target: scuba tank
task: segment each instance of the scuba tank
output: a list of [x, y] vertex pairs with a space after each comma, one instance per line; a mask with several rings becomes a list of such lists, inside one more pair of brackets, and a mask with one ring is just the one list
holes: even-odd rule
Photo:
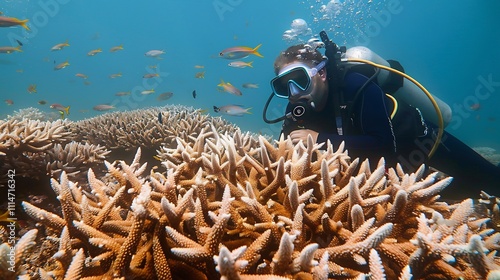
[[[429, 99], [416, 84], [408, 80], [404, 79], [400, 88], [391, 94], [393, 96], [397, 99], [399, 99], [415, 107], [419, 108], [424, 118], [435, 124], [439, 124], [437, 112]], [[347, 60], [352, 59], [361, 59], [373, 62], [384, 66], [391, 67], [390, 63], [368, 48], [361, 46], [358, 46], [347, 49], [343, 58]], [[445, 127], [449, 124], [452, 118], [452, 110], [446, 103], [434, 96], [434, 98], [441, 112], [443, 121]], [[377, 78], [377, 82], [383, 89], [385, 84], [389, 82], [391, 72], [380, 68]], [[353, 65], [358, 64], [357, 62], [347, 62]]]

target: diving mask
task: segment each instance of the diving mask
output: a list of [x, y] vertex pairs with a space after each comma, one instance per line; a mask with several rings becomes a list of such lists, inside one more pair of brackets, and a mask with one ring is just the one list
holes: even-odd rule
[[286, 98], [292, 97], [295, 98], [301, 97], [301, 95], [305, 95], [310, 94], [307, 92], [311, 85], [311, 79], [323, 68], [324, 68], [328, 60], [326, 58], [314, 67], [310, 68], [302, 63], [294, 63], [286, 67], [282, 70], [280, 74], [271, 80], [271, 87], [274, 93], [277, 97]]

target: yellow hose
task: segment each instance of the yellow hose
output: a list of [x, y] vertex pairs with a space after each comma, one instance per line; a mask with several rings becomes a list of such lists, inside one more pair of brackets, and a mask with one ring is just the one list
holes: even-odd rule
[[428, 159], [432, 157], [440, 143], [442, 136], [444, 132], [444, 122], [441, 111], [437, 103], [428, 90], [424, 87], [417, 81], [407, 74], [392, 68], [367, 60], [355, 58], [348, 58], [347, 61], [350, 62], [358, 62], [368, 64], [388, 71], [393, 72], [404, 77], [409, 80], [417, 86], [424, 92], [431, 102], [437, 114], [438, 118], [438, 125], [439, 127], [437, 136], [434, 144], [428, 155]]

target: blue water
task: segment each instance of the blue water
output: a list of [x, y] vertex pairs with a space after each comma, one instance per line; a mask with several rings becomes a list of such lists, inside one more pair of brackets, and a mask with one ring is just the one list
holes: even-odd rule
[[[458, 112], [447, 130], [471, 146], [490, 146], [500, 151], [499, 130], [500, 114], [497, 108], [500, 103], [500, 43], [499, 20], [500, 2], [493, 0], [476, 1], [390, 0], [338, 1], [340, 9], [327, 11], [321, 8], [329, 1], [295, 1], [285, 0], [263, 1], [237, 0], [191, 1], [124, 1], [70, 0], [10, 1], [2, 0], [0, 10], [5, 15], [29, 20], [30, 33], [20, 27], [0, 28], [0, 46], [17, 46], [16, 38], [24, 44], [22, 53], [0, 54], [0, 119], [20, 108], [35, 107], [48, 112], [52, 102], [71, 107], [70, 120], [87, 118], [103, 113], [94, 111], [92, 107], [99, 104], [112, 104], [119, 110], [128, 110], [166, 104], [180, 104], [208, 110], [213, 116], [212, 106], [235, 104], [251, 107], [253, 114], [240, 117], [224, 116], [245, 130], [274, 135], [278, 134], [281, 125], [268, 125], [262, 119], [263, 106], [270, 93], [269, 81], [273, 76], [273, 60], [282, 49], [311, 37], [306, 35], [293, 40], [284, 40], [282, 36], [296, 18], [305, 19], [313, 35], [325, 28], [336, 43], [350, 47], [361, 44], [369, 47], [384, 58], [400, 60], [407, 72]], [[260, 50], [264, 57], [249, 56], [245, 61], [253, 61], [253, 68], [238, 69], [227, 66], [228, 61], [217, 57], [220, 50], [235, 46], [254, 47], [262, 43]], [[243, 90], [242, 97], [219, 92], [216, 87], [222, 78]], [[277, 117], [284, 111], [285, 101], [273, 99], [268, 117]], [[146, 57], [144, 53], [153, 49], [166, 51], [162, 60]], [[172, 91], [175, 95], [167, 101], [156, 101], [157, 94]], [[60, 51], [50, 52], [51, 47], [68, 40], [70, 46]], [[260, 84], [260, 89], [243, 89], [240, 84], [249, 82]], [[142, 75], [155, 71], [161, 75], [157, 79], [143, 80]], [[54, 64], [66, 61], [71, 65], [59, 71], [53, 71]], [[145, 96], [138, 91], [155, 87], [156, 94]], [[117, 98], [114, 94], [119, 91], [133, 91], [130, 96]], [[30, 95], [26, 90], [30, 84], [36, 84], [38, 92]], [[100, 47], [104, 51], [90, 58], [86, 53]], [[88, 75], [89, 86], [81, 78], [75, 77], [76, 72]], [[122, 44], [125, 49], [111, 54], [110, 48]], [[205, 79], [195, 79], [194, 74], [205, 70]], [[120, 78], [110, 80], [109, 75], [120, 72], [124, 75]], [[480, 103], [480, 110], [472, 111], [469, 106]], [[11, 98], [15, 103], [10, 107], [2, 102]], [[38, 100], [47, 100], [47, 105], [38, 105]], [[197, 99], [192, 98], [192, 90], [197, 90]], [[205, 69], [195, 69], [194, 65], [203, 65]], [[156, 70], [149, 69], [150, 65], [158, 65]]]

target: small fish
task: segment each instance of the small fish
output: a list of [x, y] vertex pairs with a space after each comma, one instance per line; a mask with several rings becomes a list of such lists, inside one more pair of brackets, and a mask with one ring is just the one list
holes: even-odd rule
[[9, 105], [9, 106], [14, 104], [13, 100], [9, 99], [7, 99], [3, 101], [8, 105]]
[[106, 111], [116, 108], [113, 106], [105, 104], [100, 104], [102, 105], [97, 105], [93, 107], [93, 110], [98, 111]]
[[202, 79], [200, 78], [205, 78], [204, 74], [205, 76], [205, 71], [202, 72], [198, 72], [195, 74], [195, 78]]
[[78, 73], [74, 76], [79, 77], [83, 79], [87, 79], [89, 77], [87, 75], [79, 73]]
[[122, 77], [122, 73], [120, 71], [119, 73], [111, 74], [109, 77], [109, 78], [114, 79], [115, 78]]
[[65, 62], [58, 64], [54, 67], [54, 70], [60, 70], [64, 68], [65, 68], [70, 65], [68, 61], [65, 61]]
[[248, 111], [252, 108], [243, 108], [242, 106], [238, 105], [224, 105], [226, 106], [219, 107], [213, 106], [214, 112], [219, 112], [222, 114], [228, 115], [231, 116], [242, 116], [245, 114], [250, 114], [252, 113]]
[[27, 89], [27, 90], [30, 94], [33, 93], [37, 93], [36, 84], [31, 84]]
[[60, 111], [67, 113], [65, 114], [67, 115], [71, 114], [69, 112], [70, 106], [68, 106], [66, 107], [60, 104], [56, 103], [53, 104], [49, 106], [51, 107], [49, 108]]
[[28, 19], [22, 20], [16, 18], [10, 17], [0, 16], [0, 27], [8, 27], [20, 25], [28, 31], [30, 31], [29, 27], [26, 25], [28, 21]]
[[60, 115], [60, 118], [63, 119], [65, 118], [65, 112], [63, 111], [59, 111]]
[[25, 71], [22, 69], [17, 69], [16, 72], [18, 73], [22, 73]]
[[16, 39], [17, 42], [19, 46], [23, 46], [23, 43], [20, 41]]
[[246, 63], [248, 62], [240, 61], [233, 61], [235, 62], [230, 62], [228, 65], [228, 66], [238, 68], [242, 68], [249, 67], [253, 68], [254, 67], [252, 65], [253, 61]]
[[204, 67], [203, 65], [195, 65], [194, 68], [201, 69], [205, 68]]
[[149, 79], [150, 78], [157, 77], [160, 75], [156, 73], [151, 73], [143, 75], [143, 78]]
[[124, 49], [123, 46], [123, 44], [121, 44], [121, 45], [113, 47], [110, 49], [110, 52], [116, 52]]
[[148, 95], [153, 93], [156, 91], [153, 89], [149, 90], [145, 90], [141, 91], [141, 94], [146, 95]]
[[173, 96], [173, 92], [164, 92], [157, 96], [159, 97], [155, 98], [159, 101], [167, 100], [171, 98]]
[[221, 78], [221, 84], [220, 82], [217, 86], [222, 88], [222, 91], [230, 93], [237, 96], [241, 96], [242, 94], [242, 92], [231, 84], [232, 83], [226, 82], [224, 82]]
[[130, 94], [129, 90], [128, 92], [118, 92], [114, 95], [117, 96], [123, 96], [130, 95]]
[[86, 80], [85, 82], [84, 80], [84, 85], [88, 86], [89, 84], [90, 86], [91, 82]]
[[151, 65], [147, 67], [151, 68], [149, 69], [157, 69], [157, 65]]
[[0, 53], [5, 53], [9, 54], [15, 52], [22, 52], [21, 47], [21, 46], [14, 47], [6, 46], [4, 47], [0, 47]]
[[97, 48], [99, 49], [92, 50], [87, 53], [88, 56], [94, 56], [98, 53], [101, 53], [102, 51], [102, 49], [101, 48]]
[[45, 100], [41, 100], [37, 102], [39, 103], [37, 104], [41, 105], [45, 105], [47, 102]]
[[161, 124], [163, 124], [162, 118], [162, 114], [160, 111], [158, 114], [158, 122]]
[[51, 51], [57, 51], [61, 50], [65, 47], [66, 47], [70, 46], [68, 42], [68, 41], [67, 39], [64, 43], [60, 43], [55, 45], [51, 48]]
[[219, 54], [219, 57], [227, 59], [237, 59], [244, 58], [252, 54], [261, 57], [263, 57], [258, 51], [262, 44], [259, 44], [259, 45], [254, 48], [253, 48], [242, 46], [233, 47], [222, 50]]
[[195, 89], [194, 91], [193, 89], [192, 95], [195, 100], [197, 95], [196, 90]]
[[160, 54], [161, 55], [166, 53], [162, 50], [151, 50], [147, 52], [146, 51], [145, 56], [150, 57], [159, 58]]
[[241, 85], [243, 86], [241, 87], [246, 88], [250, 88], [255, 89], [259, 88], [259, 85], [254, 83], [245, 83]]
[[481, 106], [479, 103], [474, 103], [476, 104], [472, 104], [469, 108], [471, 109], [469, 110], [475, 111], [479, 110]]

